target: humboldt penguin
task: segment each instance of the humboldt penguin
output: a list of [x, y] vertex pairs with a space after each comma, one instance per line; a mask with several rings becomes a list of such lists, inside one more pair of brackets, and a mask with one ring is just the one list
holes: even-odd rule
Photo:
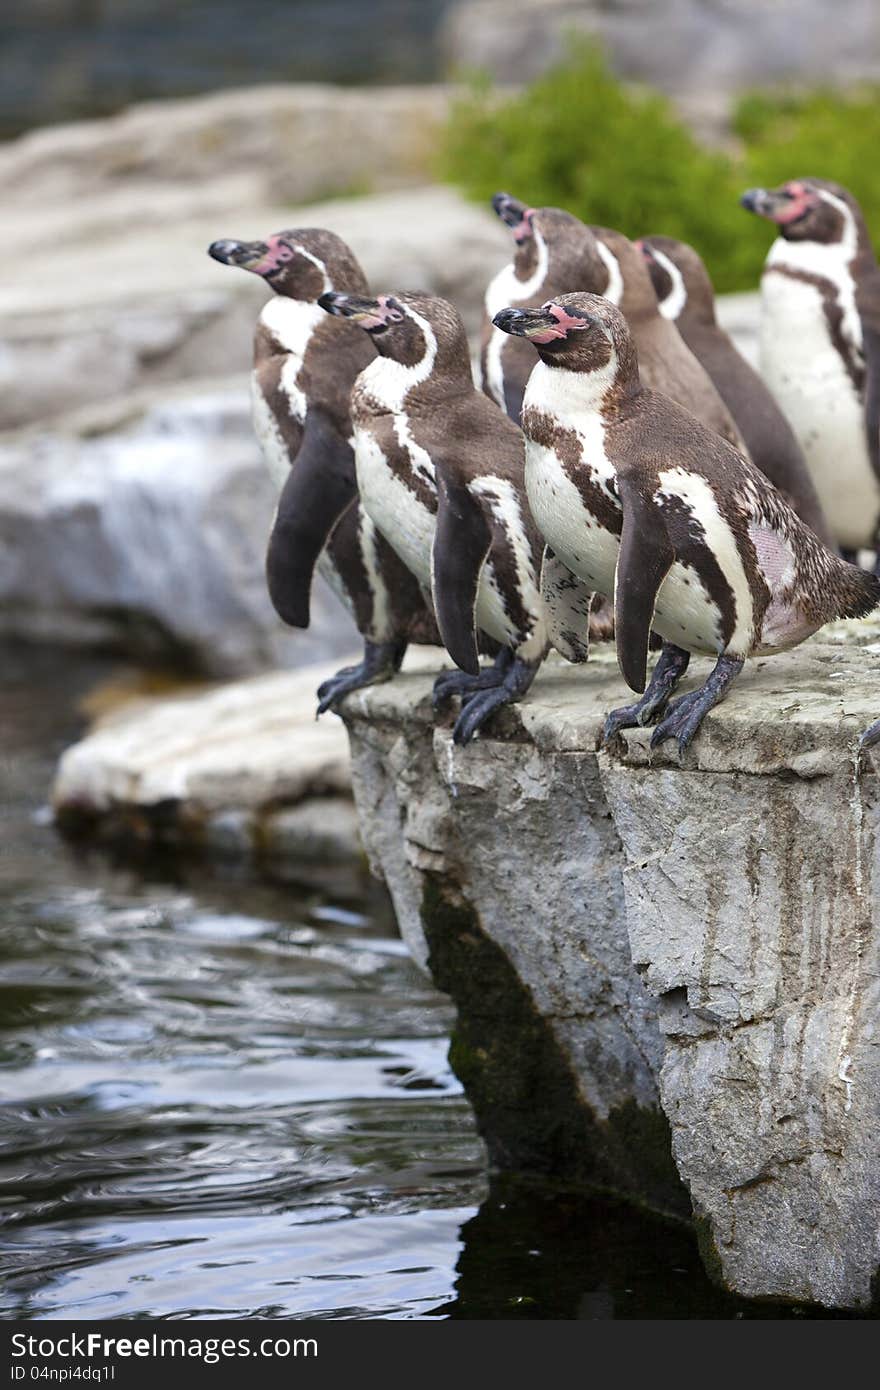
[[494, 210], [512, 230], [517, 249], [514, 260], [497, 275], [487, 290], [482, 365], [484, 390], [519, 422], [523, 393], [535, 360], [528, 349], [496, 328], [493, 316], [503, 307], [537, 307], [553, 295], [579, 290], [602, 295], [623, 309], [635, 338], [644, 379], [651, 388], [665, 392], [739, 447], [743, 443], [734, 423], [710, 378], [672, 325], [661, 316], [649, 274], [639, 249], [622, 234], [604, 227], [586, 225], [573, 215], [557, 208], [534, 209], [502, 192], [493, 197]]
[[[378, 529], [432, 599], [441, 638], [460, 671], [440, 675], [435, 686], [435, 703], [461, 694], [463, 704], [453, 732], [456, 743], [469, 742], [496, 708], [525, 695], [547, 650], [546, 623], [539, 588], [541, 545], [523, 494], [524, 442], [520, 428], [473, 386], [468, 345], [461, 317], [449, 302], [436, 297], [408, 292], [377, 297], [329, 291], [320, 298], [322, 308], [365, 329], [379, 354], [356, 379], [351, 401], [358, 488], [362, 504]], [[481, 671], [478, 658], [480, 632], [498, 645], [495, 666]]]
[[[748, 657], [794, 647], [831, 619], [863, 617], [880, 603], [880, 580], [833, 554], [798, 517], [768, 480], [726, 441], [669, 398], [642, 386], [633, 336], [621, 311], [600, 296], [578, 293], [559, 296], [538, 309], [506, 309], [495, 317], [499, 328], [530, 340], [540, 357], [529, 381], [522, 415], [527, 444], [525, 483], [531, 511], [554, 556], [549, 581], [558, 621], [562, 578], [567, 574], [614, 599], [618, 659], [624, 679], [643, 698], [608, 715], [602, 736], [607, 740], [622, 728], [646, 724], [661, 716], [650, 741], [653, 747], [672, 737], [686, 750], [707, 712], [721, 700]], [[702, 687], [670, 703], [670, 698], [694, 651], [714, 656], [717, 664]], [[665, 641], [646, 690], [647, 653], [652, 629]], [[880, 739], [880, 721], [862, 736], [868, 743]]]
[[737, 349], [732, 339], [717, 323], [714, 290], [707, 269], [695, 249], [680, 241], [660, 235], [646, 237], [635, 243], [642, 251], [658, 300], [661, 315], [674, 323], [691, 352], [706, 370], [736, 422], [754, 464], [777, 487], [796, 512], [832, 549], [835, 543], [822, 509], [801, 449], [791, 427], [764, 382]]
[[755, 187], [744, 194], [741, 203], [749, 210], [775, 223], [779, 233], [766, 258], [761, 284], [760, 360], [764, 378], [795, 430], [834, 537], [846, 553], [867, 547], [880, 552], [880, 275], [861, 210], [854, 197], [840, 185], [813, 177], [789, 181], [773, 191]]
[[502, 191], [492, 197], [493, 210], [512, 232], [515, 245], [514, 259], [496, 275], [487, 288], [482, 336], [481, 373], [483, 390], [519, 424], [523, 395], [535, 358], [528, 345], [499, 331], [492, 323], [495, 314], [505, 306], [535, 307], [554, 294], [581, 289], [613, 295], [621, 293], [616, 263], [585, 224], [570, 213], [554, 207], [533, 208]]
[[672, 323], [660, 313], [657, 298], [645, 260], [637, 245], [616, 230], [596, 226], [592, 229], [600, 242], [613, 256], [618, 268], [621, 291], [616, 297], [598, 289], [623, 311], [634, 339], [643, 382], [649, 389], [663, 393], [687, 409], [711, 429], [745, 452], [745, 445], [730, 412], [708, 374]]
[[268, 548], [266, 568], [269, 593], [276, 611], [291, 627], [309, 627], [311, 578], [316, 567], [352, 613], [364, 642], [364, 661], [341, 671], [320, 686], [318, 713], [334, 707], [348, 691], [389, 678], [399, 669], [408, 641], [437, 642], [436, 630], [417, 584], [359, 506], [351, 437], [350, 390], [357, 375], [376, 355], [368, 339], [348, 324], [332, 324], [316, 301], [333, 288], [366, 294], [366, 277], [348, 246], [332, 232], [321, 229], [297, 229], [278, 233], [263, 241], [217, 240], [208, 253], [219, 262], [259, 274], [275, 292], [261, 310], [255, 331], [252, 405], [255, 431], [280, 496]]

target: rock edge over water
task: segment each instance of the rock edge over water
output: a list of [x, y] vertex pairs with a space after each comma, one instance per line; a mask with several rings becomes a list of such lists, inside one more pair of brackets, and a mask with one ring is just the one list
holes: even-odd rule
[[433, 726], [429, 677], [417, 673], [349, 698], [345, 708], [363, 838], [374, 869], [387, 881], [407, 945], [459, 1005], [452, 1053], [496, 1165], [609, 1186], [677, 1215], [693, 1207], [709, 1268], [731, 1290], [746, 1296], [856, 1308], [870, 1305], [880, 1219], [880, 1070], [877, 1035], [880, 928], [875, 907], [880, 804], [873, 764], [854, 774], [857, 732], [877, 714], [877, 629], [863, 623], [859, 647], [850, 631], [830, 630], [794, 653], [754, 663], [680, 764], [674, 749], [648, 759], [646, 730], [630, 735], [613, 754], [594, 752], [602, 714], [626, 697], [610, 653], [583, 671], [549, 663], [524, 704], [503, 712], [491, 734], [464, 751], [452, 747], [449, 728]]

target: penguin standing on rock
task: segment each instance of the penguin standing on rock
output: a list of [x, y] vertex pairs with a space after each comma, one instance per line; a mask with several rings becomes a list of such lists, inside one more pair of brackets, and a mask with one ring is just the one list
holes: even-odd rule
[[[525, 695], [547, 651], [546, 622], [539, 591], [540, 539], [528, 513], [523, 490], [524, 442], [520, 429], [474, 387], [463, 321], [450, 303], [436, 297], [407, 293], [374, 297], [330, 291], [319, 300], [326, 312], [362, 327], [379, 353], [355, 381], [351, 404], [359, 494], [365, 510], [433, 602], [442, 641], [461, 671], [442, 674], [435, 684], [435, 704], [461, 694], [463, 706], [454, 726], [454, 741], [468, 743], [495, 709]], [[479, 633], [498, 645], [495, 666], [481, 671], [478, 659]]]
[[715, 384], [674, 325], [661, 314], [647, 265], [640, 249], [621, 233], [608, 228], [593, 227], [596, 237], [617, 264], [619, 290], [614, 296], [598, 289], [622, 310], [629, 326], [638, 354], [642, 378], [649, 389], [663, 393], [687, 409], [706, 425], [740, 449], [745, 449], [741, 435]]
[[660, 313], [652, 283], [641, 252], [623, 234], [600, 226], [587, 226], [572, 214], [556, 208], [534, 209], [502, 192], [493, 197], [494, 210], [511, 229], [517, 246], [514, 261], [497, 275], [486, 292], [487, 319], [482, 360], [483, 389], [519, 423], [523, 394], [535, 361], [527, 346], [499, 331], [493, 320], [496, 313], [506, 307], [536, 307], [558, 294], [581, 291], [602, 295], [621, 307], [634, 334], [645, 384], [670, 396], [740, 448], [743, 444], [734, 421], [709, 376], [673, 326]]
[[706, 370], [737, 424], [755, 466], [776, 485], [796, 512], [832, 549], [835, 543], [807, 468], [803, 453], [791, 427], [764, 382], [744, 358], [716, 319], [714, 290], [703, 260], [690, 245], [665, 236], [648, 236], [635, 243], [644, 256], [657, 298], [661, 315], [674, 323], [687, 346]]
[[834, 537], [846, 553], [866, 548], [877, 550], [880, 567], [880, 274], [859, 204], [842, 186], [813, 177], [791, 181], [774, 190], [752, 188], [741, 197], [745, 208], [775, 223], [780, 233], [768, 252], [761, 283], [762, 305], [760, 339], [761, 367], [765, 380], [794, 428]]
[[502, 191], [492, 197], [493, 210], [512, 232], [515, 245], [515, 258], [496, 275], [486, 290], [481, 359], [482, 390], [519, 424], [524, 390], [534, 364], [534, 356], [526, 344], [501, 332], [493, 324], [494, 315], [503, 307], [536, 307], [554, 294], [577, 290], [614, 294], [618, 275], [616, 264], [587, 226], [571, 213], [552, 207], [533, 208]]
[[333, 707], [348, 691], [389, 678], [398, 670], [409, 641], [437, 642], [436, 630], [417, 583], [359, 506], [351, 437], [350, 391], [357, 374], [376, 356], [367, 338], [347, 324], [332, 324], [318, 305], [319, 296], [335, 288], [366, 294], [367, 282], [352, 252], [339, 237], [321, 228], [280, 232], [263, 241], [219, 240], [208, 251], [215, 260], [259, 274], [275, 292], [261, 310], [255, 334], [252, 402], [255, 431], [280, 497], [268, 548], [266, 567], [270, 597], [281, 619], [295, 627], [309, 627], [311, 578], [316, 567], [351, 611], [365, 644], [363, 661], [324, 682], [318, 692], [320, 713]]
[[[670, 737], [686, 750], [708, 711], [721, 700], [748, 657], [793, 647], [834, 618], [864, 616], [880, 603], [880, 579], [842, 560], [821, 543], [765, 478], [734, 448], [670, 399], [642, 387], [633, 337], [620, 310], [599, 296], [580, 293], [561, 295], [535, 310], [506, 309], [496, 316], [497, 327], [530, 340], [540, 356], [525, 393], [523, 421], [527, 442], [526, 489], [533, 514], [559, 565], [614, 601], [618, 659], [623, 676], [642, 699], [609, 714], [602, 734], [606, 742], [621, 729], [646, 724], [661, 716], [651, 738], [652, 748]], [[716, 656], [716, 666], [701, 688], [669, 702], [693, 652]], [[646, 690], [647, 652], [652, 629], [665, 641]], [[863, 735], [864, 744], [880, 740], [880, 721]]]

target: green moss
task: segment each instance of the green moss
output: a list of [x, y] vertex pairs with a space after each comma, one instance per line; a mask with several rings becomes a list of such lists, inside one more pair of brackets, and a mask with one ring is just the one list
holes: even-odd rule
[[426, 874], [421, 916], [429, 948], [429, 965], [437, 984], [454, 998], [458, 1016], [450, 1050], [450, 1062], [470, 1098], [494, 1168], [546, 1177], [554, 1181], [616, 1191], [655, 1209], [685, 1217], [691, 1205], [672, 1161], [668, 1125], [661, 1111], [643, 1109], [628, 1101], [605, 1120], [596, 1119], [580, 1092], [569, 1063], [532, 996], [499, 946], [487, 936], [471, 906], [456, 899], [438, 877]]
[[734, 114], [734, 128], [743, 145], [738, 155], [702, 147], [663, 95], [619, 83], [596, 44], [573, 38], [567, 59], [516, 94], [500, 96], [485, 78], [475, 76], [467, 94], [453, 108], [440, 159], [439, 173], [482, 203], [501, 188], [535, 205], [563, 206], [589, 223], [611, 226], [633, 237], [659, 232], [691, 242], [702, 253], [718, 292], [755, 288], [770, 240], [770, 228], [740, 208], [739, 196], [746, 187], [806, 175], [835, 179], [853, 190], [862, 203], [869, 221], [880, 218], [880, 169], [875, 156], [880, 130], [880, 103], [874, 88], [847, 97], [825, 91], [799, 96], [752, 94], [742, 98]]

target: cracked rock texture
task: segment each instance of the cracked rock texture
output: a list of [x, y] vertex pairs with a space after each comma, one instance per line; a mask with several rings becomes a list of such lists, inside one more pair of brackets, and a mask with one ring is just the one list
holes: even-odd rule
[[[877, 891], [880, 800], [873, 763], [855, 771], [855, 736], [878, 712], [879, 629], [867, 623], [838, 625], [793, 653], [753, 662], [682, 760], [672, 744], [648, 759], [648, 730], [625, 735], [613, 752], [594, 752], [602, 715], [628, 697], [610, 653], [600, 652], [585, 670], [550, 661], [523, 704], [504, 711], [473, 746], [454, 749], [447, 719], [434, 726], [429, 677], [416, 673], [349, 698], [344, 709], [352, 746], [354, 788], [370, 862], [389, 886], [408, 947], [457, 1001], [459, 1020], [450, 1055], [471, 1096], [494, 1164], [613, 1186], [676, 1214], [693, 1208], [707, 1265], [726, 1286], [741, 1295], [849, 1308], [866, 1308], [880, 1257], [880, 1079]], [[709, 664], [698, 661], [684, 688], [704, 678]]]

